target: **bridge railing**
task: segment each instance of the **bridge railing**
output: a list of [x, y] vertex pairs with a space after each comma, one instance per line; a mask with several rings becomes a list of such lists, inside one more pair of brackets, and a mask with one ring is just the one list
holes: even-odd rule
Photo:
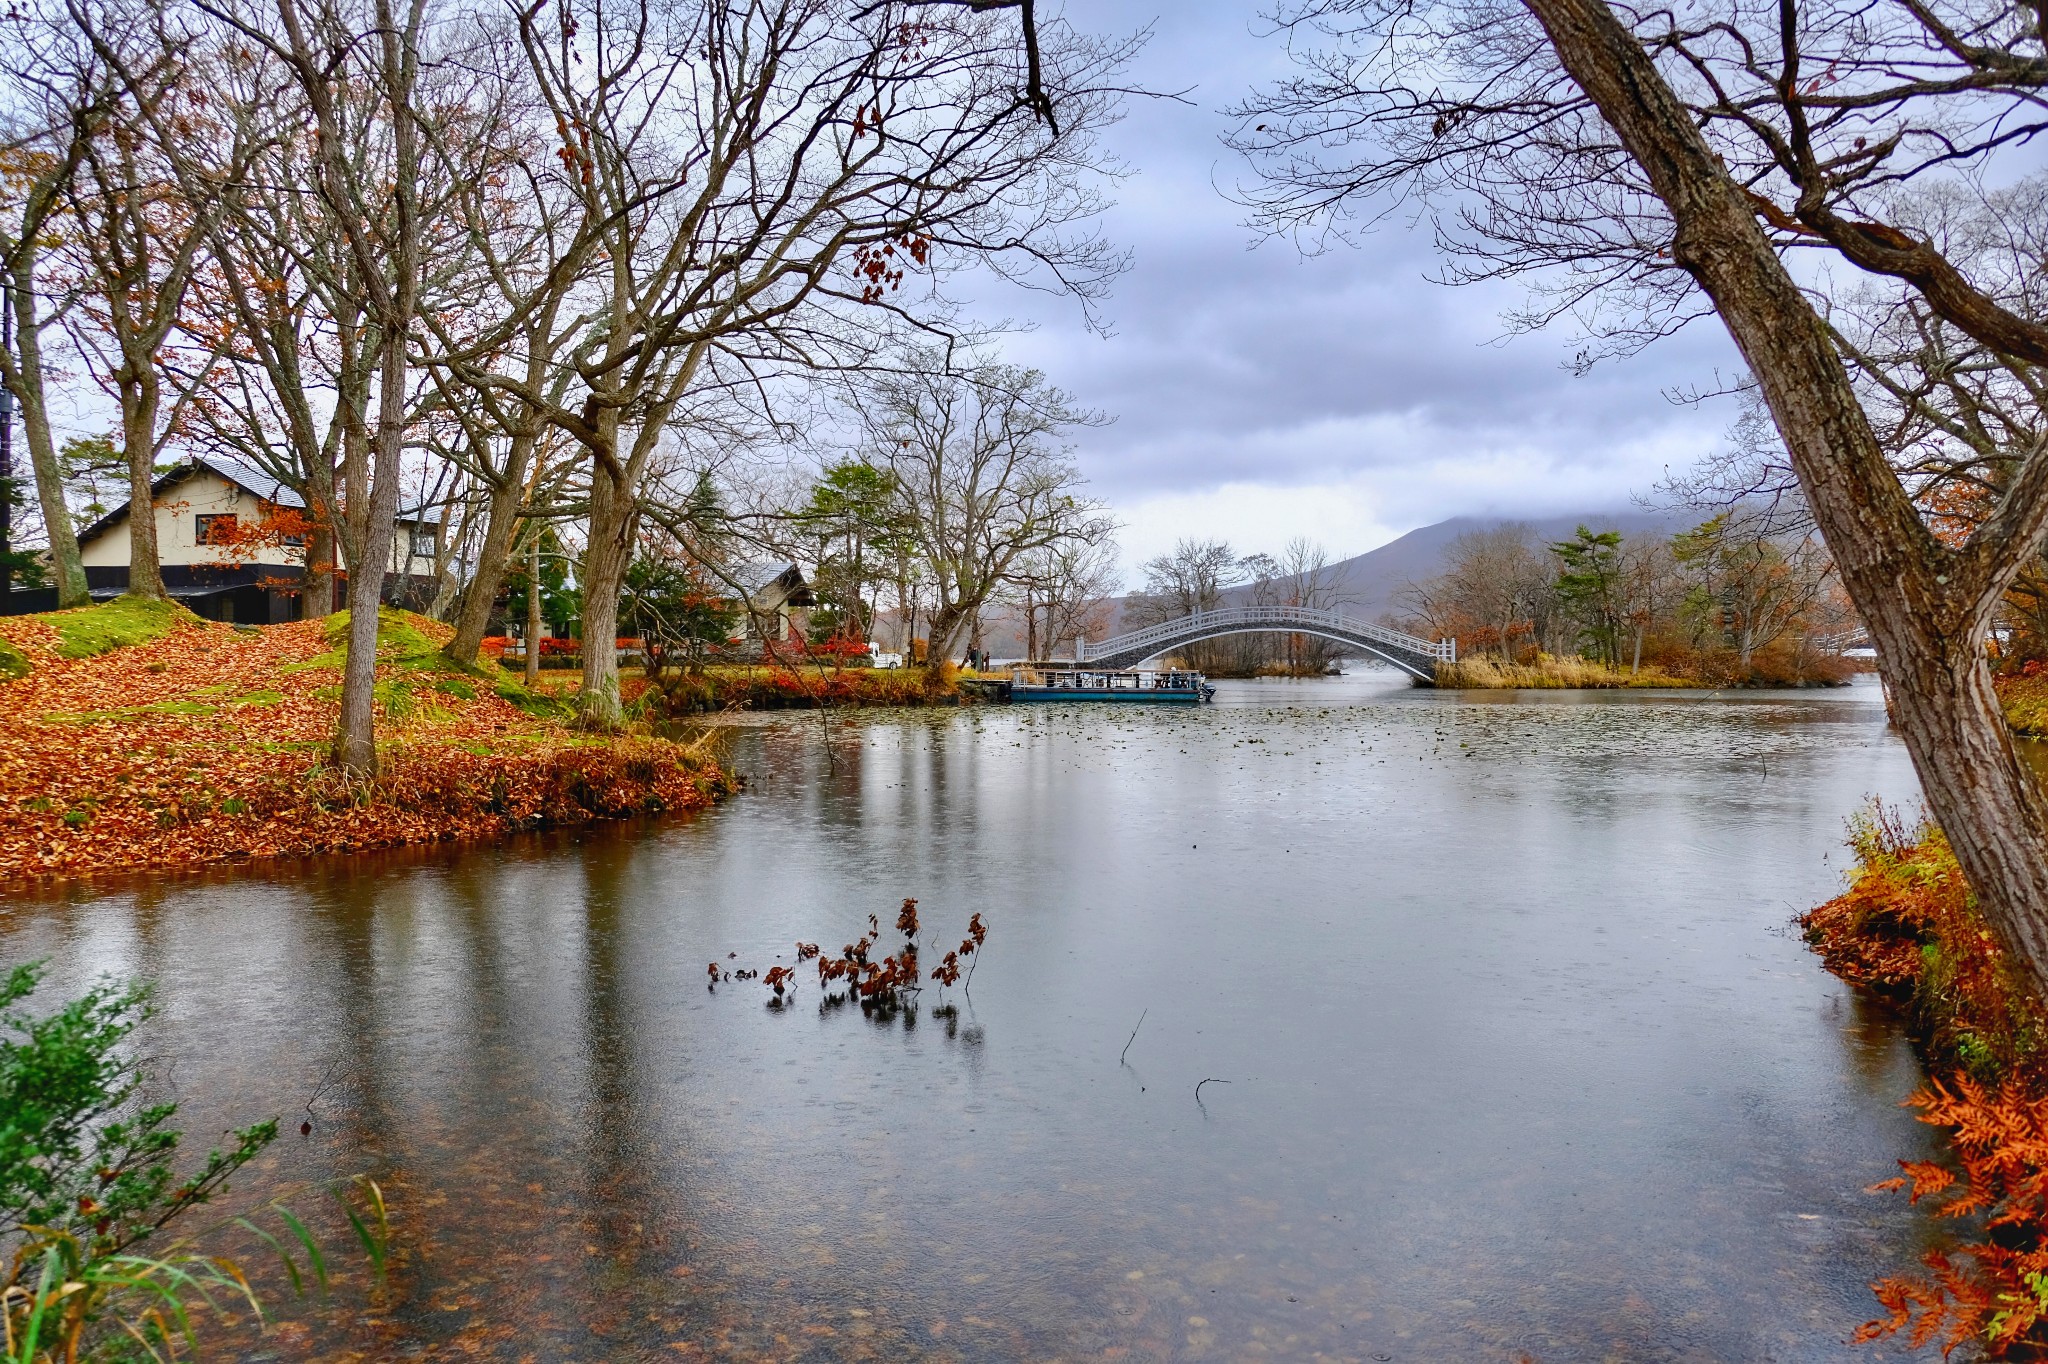
[[1076, 662], [1122, 654], [1154, 643], [1164, 647], [1191, 634], [1234, 629], [1261, 629], [1285, 631], [1291, 628], [1330, 631], [1346, 634], [1412, 655], [1447, 662], [1456, 662], [1456, 640], [1430, 641], [1400, 631], [1350, 617], [1336, 611], [1290, 606], [1218, 608], [1154, 625], [1098, 642], [1076, 641]]
[[1869, 645], [1870, 641], [1867, 630], [1860, 628], [1827, 634], [1808, 636], [1807, 643], [1820, 653], [1839, 654], [1850, 648]]

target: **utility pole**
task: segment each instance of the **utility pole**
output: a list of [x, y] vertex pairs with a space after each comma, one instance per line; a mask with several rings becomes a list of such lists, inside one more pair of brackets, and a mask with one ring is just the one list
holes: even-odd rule
[[[14, 395], [4, 384], [0, 384], [0, 614], [6, 614], [6, 599], [12, 592], [11, 516], [14, 497], [12, 424], [14, 411]], [[14, 340], [13, 333], [12, 281], [0, 277], [0, 347], [12, 358]]]

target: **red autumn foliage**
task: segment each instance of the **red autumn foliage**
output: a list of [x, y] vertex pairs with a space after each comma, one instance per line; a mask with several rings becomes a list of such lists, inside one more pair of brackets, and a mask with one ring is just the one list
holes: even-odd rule
[[1934, 1209], [1939, 1217], [1981, 1220], [1981, 1238], [1924, 1256], [1926, 1275], [1889, 1277], [1872, 1286], [1886, 1313], [1857, 1332], [1860, 1341], [1902, 1334], [1916, 1347], [1938, 1341], [1945, 1354], [1972, 1343], [1991, 1359], [2048, 1344], [2048, 1056], [2042, 1051], [2048, 1023], [1977, 914], [1966, 882], [1939, 830], [1907, 828], [1882, 809], [1858, 825], [1852, 842], [1860, 861], [1850, 890], [1803, 916], [1806, 935], [1831, 971], [1900, 1005], [1932, 1078], [1907, 1101], [1922, 1121], [1948, 1130], [1956, 1166], [1902, 1161], [1903, 1176], [1872, 1186], [1873, 1191], [1908, 1190], [1913, 1201], [1949, 1193]]
[[[961, 961], [973, 956], [978, 947], [986, 941], [987, 927], [977, 911], [970, 918], [968, 935], [957, 949], [948, 952], [942, 960], [941, 965], [933, 970], [931, 977], [942, 985], [950, 986], [959, 982], [961, 978]], [[969, 962], [966, 973], [970, 984], [974, 963]]]
[[[161, 638], [86, 659], [60, 659], [56, 630], [36, 617], [0, 618], [0, 635], [32, 659], [27, 676], [0, 683], [8, 739], [0, 748], [0, 881], [17, 886], [37, 879], [143, 867], [166, 868], [497, 836], [516, 830], [703, 807], [728, 789], [722, 772], [667, 741], [639, 736], [594, 743], [555, 719], [527, 713], [494, 692], [492, 680], [461, 675], [426, 675], [379, 664], [381, 772], [369, 783], [350, 783], [324, 762], [338, 710], [338, 673], [320, 620], [248, 630], [191, 619]], [[423, 617], [405, 621], [437, 644], [450, 632]]]
[[740, 708], [757, 710], [942, 705], [958, 704], [963, 695], [945, 679], [921, 669], [832, 668], [801, 672], [787, 667], [756, 668], [742, 667], [675, 673], [660, 683], [663, 710], [672, 717]]
[[2002, 1358], [2021, 1343], [2036, 1343], [2036, 1332], [2048, 1318], [2048, 1156], [2048, 1097], [2028, 1097], [2009, 1088], [1995, 1093], [1965, 1074], [1947, 1083], [1937, 1077], [1909, 1100], [1923, 1121], [1949, 1129], [1960, 1172], [1929, 1162], [1901, 1162], [1905, 1175], [1871, 1186], [1872, 1191], [1909, 1190], [1912, 1202], [1936, 1195], [1949, 1195], [1934, 1209], [1937, 1217], [1982, 1219], [1986, 1239], [1925, 1256], [1930, 1278], [1890, 1277], [1873, 1286], [1888, 1315], [1862, 1326], [1855, 1338], [1866, 1341], [1902, 1332], [1916, 1348], [1938, 1340], [1945, 1356], [1966, 1343], [1978, 1343], [1989, 1358]]
[[835, 635], [824, 640], [801, 645], [801, 651], [808, 656], [828, 663], [832, 663], [871, 656], [873, 645], [853, 634]]
[[247, 563], [267, 552], [292, 551], [302, 558], [306, 540], [320, 526], [315, 518], [304, 510], [280, 506], [266, 500], [259, 502], [259, 516], [251, 521], [235, 516], [217, 516], [206, 523], [205, 545], [217, 549], [222, 562]]

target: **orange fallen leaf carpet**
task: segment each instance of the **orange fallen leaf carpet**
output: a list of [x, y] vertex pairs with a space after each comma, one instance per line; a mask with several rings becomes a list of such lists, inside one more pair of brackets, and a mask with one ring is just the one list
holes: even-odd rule
[[593, 737], [571, 730], [554, 700], [529, 694], [508, 679], [452, 667], [432, 652], [450, 633], [425, 617], [382, 612], [378, 693], [379, 773], [373, 782], [351, 784], [324, 761], [339, 710], [340, 656], [335, 618], [252, 629], [202, 621], [179, 612], [164, 634], [89, 657], [68, 657], [66, 628], [84, 612], [0, 619], [0, 638], [30, 664], [24, 676], [0, 677], [0, 886], [20, 886], [50, 877], [147, 867], [172, 867], [497, 836], [510, 831], [704, 807], [731, 789], [717, 765], [671, 742], [647, 736]]

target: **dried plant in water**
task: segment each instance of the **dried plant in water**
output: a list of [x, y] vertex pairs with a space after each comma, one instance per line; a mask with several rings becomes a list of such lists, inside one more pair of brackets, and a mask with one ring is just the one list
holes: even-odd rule
[[[883, 932], [877, 915], [867, 916], [868, 931], [835, 955], [825, 953], [817, 942], [796, 942], [797, 962], [814, 961], [826, 1006], [856, 1001], [865, 1009], [895, 1010], [922, 992], [926, 978], [943, 987], [970, 985], [976, 952], [987, 940], [988, 928], [979, 912], [971, 914], [966, 937], [926, 975], [922, 971], [918, 938], [922, 927], [916, 898], [904, 899], [893, 926], [904, 940], [895, 951], [876, 958]], [[764, 972], [727, 969], [715, 960], [708, 965], [708, 985], [758, 978], [771, 989], [775, 1005], [792, 998], [796, 988], [796, 967], [774, 966]]]

